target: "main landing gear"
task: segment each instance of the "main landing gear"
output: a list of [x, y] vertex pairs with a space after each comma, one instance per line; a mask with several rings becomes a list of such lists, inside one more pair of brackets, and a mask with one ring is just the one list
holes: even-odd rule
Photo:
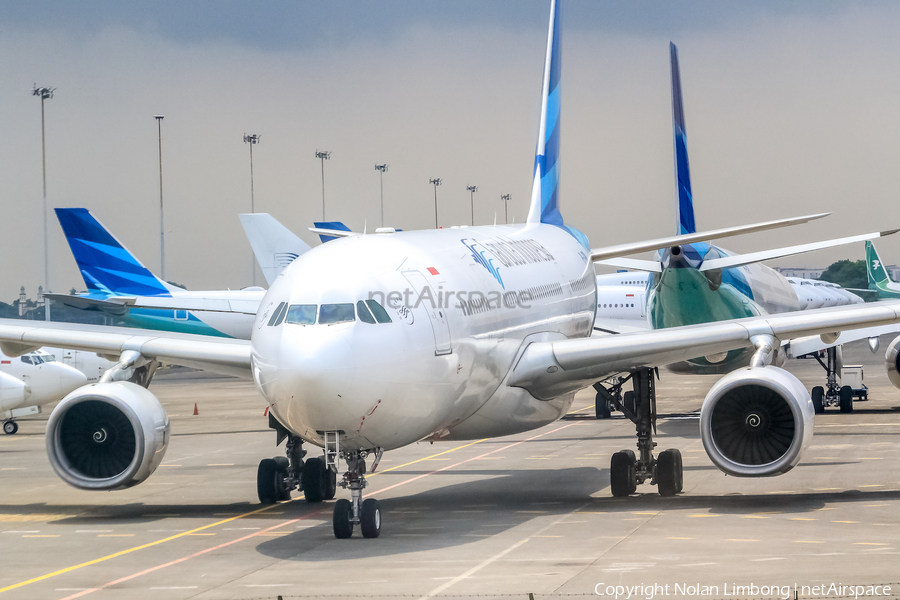
[[[347, 463], [347, 469], [338, 485], [350, 489], [351, 499], [339, 499], [335, 504], [333, 519], [333, 528], [335, 537], [339, 539], [351, 538], [355, 526], [359, 524], [363, 537], [368, 538], [376, 538], [380, 535], [381, 527], [381, 513], [378, 501], [370, 498], [362, 501], [362, 490], [368, 485], [365, 476], [367, 469], [365, 460], [370, 452], [363, 450], [356, 450], [340, 453], [341, 458]], [[380, 448], [374, 452], [375, 456], [372, 471], [376, 469], [383, 452]]]
[[[598, 393], [598, 399], [603, 396], [603, 401], [614, 405], [626, 415], [636, 426], [638, 456], [631, 450], [623, 450], [613, 454], [610, 466], [610, 479], [611, 491], [614, 496], [627, 496], [635, 493], [637, 486], [647, 481], [658, 486], [659, 495], [672, 496], [683, 491], [683, 465], [681, 453], [676, 449], [664, 450], [654, 459], [653, 450], [656, 446], [653, 437], [656, 427], [655, 369], [644, 368], [637, 370], [607, 389], [598, 383], [594, 386]], [[622, 394], [620, 387], [630, 379], [633, 384], [633, 393]]]
[[817, 386], [812, 388], [811, 397], [816, 414], [823, 414], [826, 407], [838, 406], [841, 413], [849, 413], [853, 411], [853, 402], [854, 392], [851, 386], [840, 386], [838, 382], [838, 374], [842, 366], [842, 352], [840, 346], [834, 346], [826, 349], [826, 363], [818, 355], [814, 355], [816, 361], [825, 369], [827, 376], [826, 386]]

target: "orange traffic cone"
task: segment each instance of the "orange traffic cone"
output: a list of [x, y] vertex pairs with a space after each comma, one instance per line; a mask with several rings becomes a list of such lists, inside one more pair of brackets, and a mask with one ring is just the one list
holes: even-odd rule
[[194, 417], [195, 416], [199, 415], [197, 403], [195, 403], [193, 413]]

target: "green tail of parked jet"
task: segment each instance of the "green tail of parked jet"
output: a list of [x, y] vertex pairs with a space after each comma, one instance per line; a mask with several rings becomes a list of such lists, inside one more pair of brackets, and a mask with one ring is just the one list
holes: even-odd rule
[[871, 241], [866, 241], [866, 259], [868, 282], [869, 289], [877, 292], [880, 299], [887, 298], [900, 298], [900, 284], [893, 282], [890, 277], [874, 245]]

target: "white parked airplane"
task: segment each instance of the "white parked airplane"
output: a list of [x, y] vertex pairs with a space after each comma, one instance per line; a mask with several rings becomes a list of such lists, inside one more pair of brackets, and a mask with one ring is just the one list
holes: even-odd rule
[[0, 352], [0, 416], [3, 420], [3, 430], [6, 435], [15, 434], [18, 430], [17, 418], [39, 414], [43, 405], [57, 401], [90, 381], [87, 376], [75, 368], [58, 361], [53, 354], [44, 350], [38, 350], [19, 356], [8, 356]]
[[[48, 423], [47, 446], [52, 466], [63, 480], [82, 489], [107, 490], [136, 485], [150, 476], [162, 460], [169, 438], [169, 421], [161, 404], [145, 387], [146, 374], [158, 360], [251, 377], [269, 405], [270, 423], [287, 442], [287, 458], [262, 460], [256, 478], [261, 502], [279, 501], [301, 486], [309, 502], [333, 496], [338, 462], [346, 464], [341, 481], [352, 497], [335, 502], [333, 525], [336, 537], [349, 537], [358, 523], [365, 537], [377, 537], [382, 525], [378, 501], [362, 498], [366, 473], [374, 470], [383, 452], [422, 440], [454, 440], [501, 436], [538, 428], [559, 419], [570, 407], [576, 391], [613, 374], [626, 373], [635, 385], [639, 458], [629, 449], [613, 454], [610, 472], [613, 495], [631, 495], [639, 483], [649, 482], [669, 496], [683, 489], [681, 456], [677, 449], [654, 454], [654, 371], [657, 366], [746, 347], [755, 348], [750, 366], [723, 376], [706, 397], [701, 412], [701, 437], [713, 463], [728, 474], [751, 477], [782, 474], [797, 464], [813, 433], [813, 408], [808, 392], [797, 378], [776, 366], [781, 340], [900, 322], [900, 302], [799, 312], [591, 338], [597, 303], [593, 262], [807, 221], [807, 217], [592, 249], [583, 234], [564, 224], [558, 203], [560, 37], [556, 2], [552, 0], [531, 206], [526, 224], [346, 236], [303, 253], [275, 279], [259, 308], [250, 341], [82, 325], [0, 320], [0, 347], [13, 355], [46, 344], [120, 355], [120, 362], [99, 382], [74, 391], [57, 406]], [[324, 456], [304, 459], [304, 441], [325, 448]]]

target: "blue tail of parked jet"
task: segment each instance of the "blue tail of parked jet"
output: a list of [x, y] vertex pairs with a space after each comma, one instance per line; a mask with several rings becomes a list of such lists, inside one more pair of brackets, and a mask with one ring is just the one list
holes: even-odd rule
[[[341, 222], [313, 222], [316, 228], [333, 230], [338, 231], [352, 231], [346, 225]], [[331, 236], [324, 234], [319, 234], [320, 240], [323, 243], [337, 239], [335, 236]]]
[[670, 42], [671, 79], [675, 160], [675, 170], [677, 189], [676, 220], [676, 234], [696, 233], [690, 177], [680, 75], [677, 46]]
[[585, 235], [572, 227], [566, 226], [559, 207], [559, 182], [561, 71], [561, 38], [559, 1], [552, 0], [547, 46], [542, 87], [542, 99], [539, 132], [535, 157], [532, 194], [527, 223], [545, 223], [563, 228], [575, 237], [584, 248], [589, 249], [588, 241]]
[[170, 287], [154, 275], [145, 267], [85, 208], [57, 208], [55, 211], [75, 259], [89, 292], [104, 295], [171, 296]]

